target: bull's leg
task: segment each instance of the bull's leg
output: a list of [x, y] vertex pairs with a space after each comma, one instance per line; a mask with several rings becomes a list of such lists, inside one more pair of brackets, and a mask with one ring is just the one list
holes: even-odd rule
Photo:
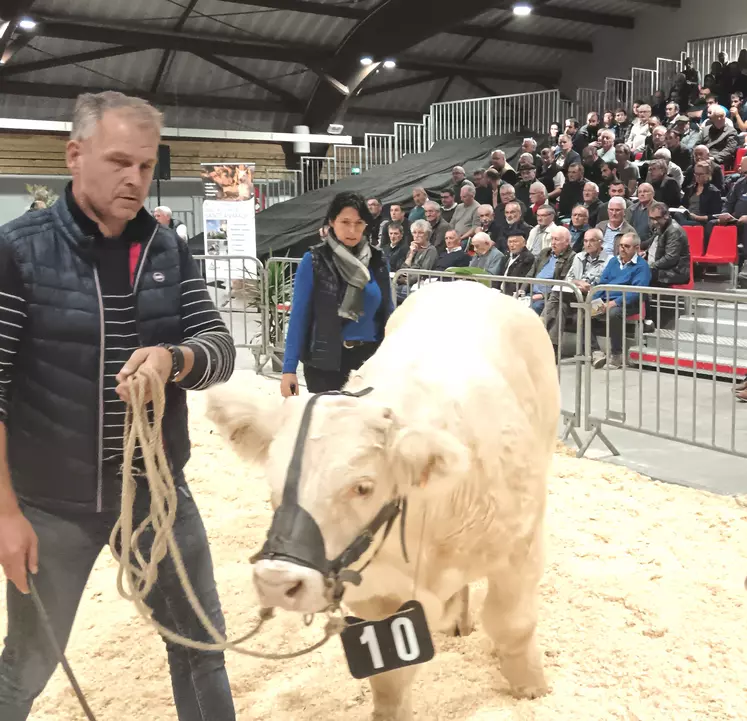
[[541, 548], [535, 543], [524, 563], [503, 570], [500, 574], [488, 579], [488, 592], [483, 610], [483, 623], [486, 631], [493, 641], [501, 663], [501, 671], [509, 683], [513, 695], [522, 698], [534, 698], [544, 695], [549, 690], [545, 680], [542, 659], [536, 640], [536, 630], [538, 611], [538, 587], [541, 574]]
[[411, 692], [412, 682], [417, 668], [413, 666], [377, 675], [370, 678], [373, 695], [374, 709], [372, 721], [412, 721], [413, 716]]
[[444, 614], [451, 618], [455, 619], [453, 623], [446, 631], [447, 635], [466, 637], [473, 631], [473, 626], [470, 613], [469, 598], [469, 586], [466, 586], [455, 594], [446, 602]]

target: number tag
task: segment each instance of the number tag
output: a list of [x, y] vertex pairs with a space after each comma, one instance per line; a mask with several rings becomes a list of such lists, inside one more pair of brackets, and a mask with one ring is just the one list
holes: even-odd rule
[[361, 679], [407, 666], [426, 663], [436, 655], [422, 605], [416, 601], [409, 601], [402, 606], [396, 614], [379, 621], [366, 621], [353, 617], [346, 617], [348, 626], [340, 635], [350, 671], [353, 677]]

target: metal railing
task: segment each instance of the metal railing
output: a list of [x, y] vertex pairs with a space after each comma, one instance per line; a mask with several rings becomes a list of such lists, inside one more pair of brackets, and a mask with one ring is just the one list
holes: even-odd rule
[[403, 123], [399, 122], [394, 124], [394, 155], [395, 161], [407, 155], [414, 154], [419, 154], [427, 151], [429, 147], [428, 139], [426, 133], [426, 127], [421, 123]]
[[600, 114], [600, 121], [604, 104], [605, 92], [606, 91], [588, 88], [578, 88], [577, 93], [576, 109], [578, 114], [577, 117], [581, 125], [585, 124], [588, 113], [594, 111]]
[[254, 179], [255, 188], [259, 191], [260, 210], [264, 210], [276, 204], [299, 196], [303, 189], [302, 184], [303, 178], [302, 171], [298, 170], [278, 169], [268, 169], [260, 174], [255, 174]]
[[631, 94], [632, 92], [632, 81], [629, 79], [613, 78], [607, 77], [605, 81], [604, 103], [601, 112], [608, 110], [614, 112], [616, 108], [621, 107], [629, 111], [632, 106]]
[[663, 91], [666, 97], [668, 97], [677, 75], [681, 72], [682, 64], [680, 60], [675, 60], [656, 57], [656, 66], [658, 89]]
[[[714, 37], [692, 40], [687, 43], [686, 55], [692, 59], [694, 68], [698, 70], [701, 84], [704, 76], [710, 72], [711, 64], [716, 61], [720, 52], [726, 53], [729, 62], [736, 61], [742, 49], [747, 48], [747, 31], [737, 34], [719, 37]], [[742, 26], [744, 27], [744, 18], [742, 18]]]
[[[592, 432], [578, 451], [582, 456], [597, 436], [616, 456], [619, 452], [604, 434], [603, 426], [615, 427], [693, 446], [747, 458], [747, 415], [737, 416], [736, 384], [747, 375], [747, 339], [740, 339], [740, 319], [747, 319], [747, 295], [607, 285], [593, 289], [588, 298], [585, 334], [587, 354], [594, 335], [602, 336], [607, 347], [598, 364], [606, 367], [603, 394], [593, 391], [591, 366], [585, 378], [585, 429]], [[597, 295], [603, 300], [620, 291], [622, 295], [617, 301], [619, 317], [613, 319], [613, 311], [607, 308], [594, 318], [590, 300]], [[646, 310], [660, 330], [646, 335], [644, 321]], [[620, 353], [620, 370], [610, 370], [609, 364], [615, 349]], [[631, 341], [622, 318], [633, 321], [628, 329], [634, 337]]]
[[366, 147], [361, 145], [336, 145], [333, 147], [334, 169], [334, 179], [337, 180], [350, 176], [357, 170], [357, 175], [364, 169], [365, 155]]
[[466, 138], [475, 138], [521, 131], [526, 129], [546, 133], [551, 122], [558, 119], [560, 111], [560, 96], [558, 90], [549, 90], [530, 93], [436, 103], [431, 106], [431, 122], [433, 142]]
[[[559, 102], [559, 115], [553, 120], [559, 122], [559, 129], [561, 133], [564, 131], [564, 123], [566, 119], [576, 117], [576, 101], [561, 99]], [[549, 126], [544, 132], [549, 132]]]
[[395, 136], [392, 134], [370, 133], [366, 133], [364, 138], [365, 150], [365, 166], [367, 170], [373, 167], [390, 164], [395, 162], [395, 155], [394, 148]]
[[[657, 74], [656, 70], [644, 68], [633, 67], [631, 73], [631, 96], [630, 98], [631, 104], [637, 100], [642, 100], [647, 103], [651, 102], [653, 94], [657, 89]], [[631, 111], [629, 106], [626, 110]]]
[[314, 191], [332, 184], [335, 180], [335, 161], [334, 157], [324, 156], [303, 156], [301, 159], [301, 170], [302, 176], [303, 192], [309, 192]]

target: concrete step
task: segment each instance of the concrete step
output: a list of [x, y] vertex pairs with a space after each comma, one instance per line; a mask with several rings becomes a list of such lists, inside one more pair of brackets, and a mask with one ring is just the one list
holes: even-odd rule
[[[678, 331], [686, 333], [693, 333], [697, 332], [699, 336], [703, 334], [708, 335], [715, 335], [725, 337], [734, 337], [747, 340], [747, 313], [744, 320], [739, 320], [735, 323], [733, 318], [724, 318], [720, 313], [717, 319], [709, 316], [699, 315], [680, 316], [678, 320]], [[671, 331], [675, 328], [670, 327]]]
[[[747, 293], [734, 294], [739, 295], [740, 301], [734, 303], [723, 301], [717, 302], [697, 299], [697, 307], [690, 311], [699, 318], [706, 317], [713, 318], [717, 311], [719, 320], [723, 319], [733, 321], [736, 314], [738, 321], [747, 321]], [[718, 305], [718, 311], [715, 310]]]
[[676, 336], [674, 330], [658, 330], [656, 333], [643, 335], [643, 346], [654, 350], [658, 349], [674, 351], [676, 347], [681, 352], [697, 354], [699, 359], [712, 360], [714, 356], [734, 359], [735, 351], [737, 359], [747, 360], [747, 340], [728, 336], [715, 336], [708, 334], [696, 334], [680, 331]]
[[710, 375], [714, 374], [718, 377], [730, 379], [736, 375], [737, 379], [741, 380], [747, 377], [747, 360], [738, 359], [735, 367], [733, 357], [716, 356], [715, 363], [712, 355], [700, 354], [697, 359], [693, 353], [683, 351], [678, 353], [676, 357], [673, 351], [663, 349], [657, 354], [656, 348], [635, 346], [629, 348], [629, 358], [636, 368], [639, 364], [646, 368], [654, 368], [659, 367], [672, 370], [677, 369], [679, 373], [692, 374], [696, 368], [699, 374]]

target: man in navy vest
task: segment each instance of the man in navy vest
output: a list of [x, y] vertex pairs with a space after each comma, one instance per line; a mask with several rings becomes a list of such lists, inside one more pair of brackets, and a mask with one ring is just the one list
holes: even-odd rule
[[[127, 379], [144, 367], [155, 370], [164, 384], [166, 408], [162, 426], [164, 445], [179, 492], [174, 533], [195, 591], [215, 626], [223, 632], [224, 624], [205, 530], [182, 471], [190, 455], [185, 390], [201, 390], [232, 376], [236, 349], [185, 243], [172, 230], [159, 224], [142, 206], [151, 185], [161, 131], [161, 114], [142, 100], [111, 92], [78, 97], [66, 157], [73, 180], [52, 208], [31, 212], [0, 228], [0, 562], [8, 580], [8, 632], [0, 663], [0, 720], [23, 721], [58, 663], [28, 592], [27, 572], [31, 573], [59, 644], [65, 647], [88, 576], [119, 515]], [[235, 721], [235, 713], [222, 653], [198, 652], [167, 643], [175, 705], [179, 721]], [[170, 555], [159, 564], [158, 582], [146, 600], [159, 624], [196, 640], [211, 641], [183, 595]], [[146, 483], [138, 483], [133, 519], [136, 526], [148, 515], [150, 499]], [[152, 543], [152, 527], [144, 531], [141, 546], [146, 554]], [[142, 451], [136, 449], [134, 471], [143, 471]]]

